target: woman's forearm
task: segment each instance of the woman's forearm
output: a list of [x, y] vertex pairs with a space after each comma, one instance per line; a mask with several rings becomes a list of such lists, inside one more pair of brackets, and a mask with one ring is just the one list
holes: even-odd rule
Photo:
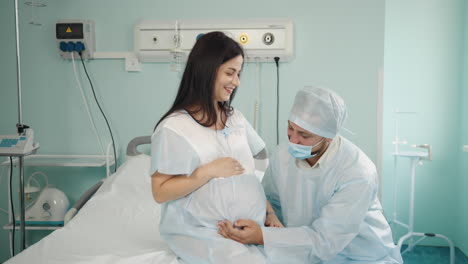
[[221, 177], [223, 178], [241, 174], [244, 172], [243, 166], [235, 159], [228, 157], [222, 157], [224, 158], [219, 158], [199, 167], [188, 177], [185, 175], [173, 175], [163, 174], [156, 171], [152, 176], [152, 190], [153, 196], [157, 203], [161, 203], [177, 199], [187, 195], [206, 183], [211, 179], [215, 177]]
[[156, 171], [152, 176], [152, 190], [153, 196], [156, 202], [162, 203], [178, 199], [185, 196], [189, 194], [204, 184], [209, 181], [208, 175], [204, 174], [202, 168], [197, 168], [190, 176], [184, 175], [172, 175], [162, 174]]

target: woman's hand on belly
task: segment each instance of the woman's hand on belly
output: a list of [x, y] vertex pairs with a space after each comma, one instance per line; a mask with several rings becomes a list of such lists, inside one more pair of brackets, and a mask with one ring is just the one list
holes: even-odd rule
[[225, 178], [244, 173], [244, 169], [242, 165], [235, 159], [227, 157], [217, 159], [198, 168], [200, 175], [204, 175], [210, 179], [215, 178]]

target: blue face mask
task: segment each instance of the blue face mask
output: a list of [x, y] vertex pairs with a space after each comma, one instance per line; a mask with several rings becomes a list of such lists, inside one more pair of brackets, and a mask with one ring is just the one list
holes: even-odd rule
[[317, 152], [313, 153], [313, 148], [316, 147], [321, 144], [324, 139], [323, 139], [319, 141], [319, 142], [312, 146], [307, 146], [296, 144], [289, 142], [288, 152], [294, 157], [298, 159], [305, 159], [310, 158], [315, 156], [319, 153]]

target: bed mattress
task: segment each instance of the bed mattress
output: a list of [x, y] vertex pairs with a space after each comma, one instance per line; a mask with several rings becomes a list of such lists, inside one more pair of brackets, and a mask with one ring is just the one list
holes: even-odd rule
[[116, 264], [135, 263], [150, 264], [154, 263], [165, 264], [175, 264], [179, 263], [176, 257], [160, 237], [158, 226], [160, 215], [160, 206], [154, 202], [151, 191], [151, 180], [149, 175], [150, 165], [150, 157], [142, 154], [134, 157], [129, 157], [116, 173], [107, 179], [93, 197], [87, 202], [76, 216], [64, 227], [52, 233], [6, 262], [6, 264], [27, 263], [46, 264], [111, 263]]

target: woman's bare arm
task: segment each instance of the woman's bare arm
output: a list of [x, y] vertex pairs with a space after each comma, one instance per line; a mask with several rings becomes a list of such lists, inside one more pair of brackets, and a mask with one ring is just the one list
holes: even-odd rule
[[152, 191], [155, 202], [162, 203], [178, 199], [189, 194], [206, 183], [213, 178], [220, 177], [228, 177], [240, 174], [244, 172], [244, 169], [238, 161], [232, 158], [220, 158], [198, 168], [188, 177], [185, 175], [173, 175], [163, 174], [156, 171], [152, 176]]

